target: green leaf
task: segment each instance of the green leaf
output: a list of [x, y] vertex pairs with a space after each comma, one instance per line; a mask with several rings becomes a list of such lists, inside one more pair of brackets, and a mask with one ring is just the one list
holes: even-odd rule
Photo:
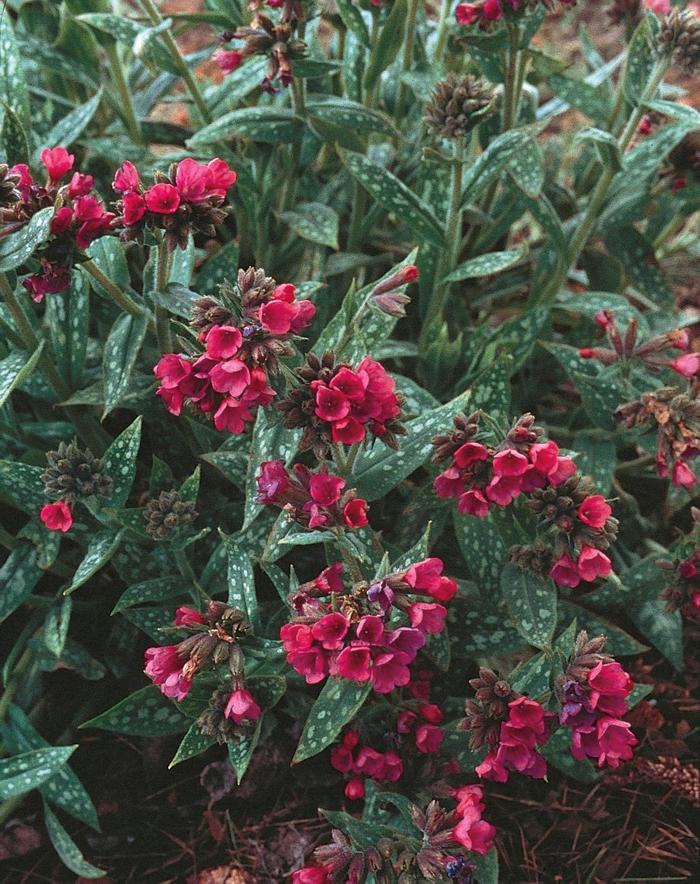
[[360, 10], [353, 4], [352, 0], [337, 0], [338, 13], [342, 20], [348, 30], [352, 31], [362, 45], [369, 49], [370, 45], [370, 35]]
[[626, 59], [622, 75], [622, 86], [624, 95], [627, 101], [635, 107], [639, 104], [650, 80], [657, 61], [656, 34], [659, 28], [658, 21], [654, 15], [647, 12], [640, 21], [627, 48]]
[[72, 611], [72, 598], [64, 597], [61, 601], [50, 608], [44, 620], [43, 633], [44, 643], [51, 652], [58, 657], [62, 654], [66, 639]]
[[577, 761], [572, 755], [570, 750], [571, 740], [571, 730], [566, 727], [561, 727], [551, 735], [546, 744], [539, 751], [548, 762], [566, 775], [581, 783], [595, 783], [600, 779], [600, 775], [589, 760]]
[[139, 416], [113, 441], [103, 456], [102, 461], [104, 471], [112, 479], [113, 485], [112, 493], [104, 502], [105, 507], [116, 508], [124, 507], [134, 481], [137, 460], [141, 437], [142, 418]]
[[170, 769], [182, 762], [198, 755], [205, 751], [216, 742], [215, 738], [202, 734], [195, 720], [192, 724], [182, 740], [173, 758], [167, 767]]
[[461, 264], [446, 277], [442, 282], [452, 282], [487, 276], [498, 273], [512, 266], [520, 261], [526, 253], [526, 249], [524, 245], [515, 250], [491, 252], [471, 259]]
[[247, 530], [264, 508], [255, 502], [257, 491], [256, 477], [262, 462], [279, 459], [288, 465], [296, 453], [301, 434], [300, 430], [288, 430], [280, 423], [268, 426], [266, 413], [264, 409], [259, 409], [256, 417], [251, 440], [246, 483], [246, 497], [242, 530]]
[[[459, 659], [498, 655], [504, 655], [523, 650], [524, 640], [509, 624], [501, 611], [493, 607], [470, 598], [466, 610], [458, 612], [451, 609], [448, 618], [451, 634], [453, 656]], [[482, 595], [484, 599], [492, 599], [494, 592], [484, 583]], [[489, 558], [482, 552], [487, 546], [481, 550], [482, 559]]]
[[14, 269], [25, 263], [39, 245], [48, 238], [50, 231], [50, 223], [54, 213], [54, 207], [48, 207], [37, 212], [25, 226], [14, 232], [0, 239], [0, 272], [6, 272]]
[[489, 340], [488, 345], [492, 349], [502, 348], [513, 357], [512, 372], [517, 372], [526, 361], [549, 316], [549, 307], [545, 305], [539, 305], [528, 309], [519, 316], [515, 316], [502, 323]]
[[472, 395], [470, 406], [473, 410], [480, 409], [492, 418], [502, 423], [508, 423], [510, 417], [511, 397], [511, 377], [513, 373], [513, 359], [508, 353], [502, 352], [497, 357], [495, 361], [485, 368], [471, 383]]
[[12, 163], [29, 163], [30, 157], [29, 138], [19, 118], [15, 112], [9, 105], [2, 101], [2, 108], [0, 132], [0, 155]]
[[338, 216], [334, 209], [320, 203], [311, 202], [298, 204], [293, 211], [282, 212], [279, 217], [300, 237], [320, 245], [324, 245], [336, 249], [338, 248]]
[[377, 83], [383, 71], [391, 65], [403, 43], [408, 12], [408, 0], [395, 0], [388, 14], [385, 19], [384, 24], [370, 56], [369, 62], [365, 70], [364, 85], [367, 92], [371, 92]]
[[63, 594], [71, 594], [83, 585], [109, 561], [119, 545], [125, 530], [106, 529], [94, 535], [90, 541], [85, 556], [79, 565], [68, 588]]
[[[487, 854], [483, 855], [476, 854], [472, 852], [469, 857], [469, 862], [474, 863], [476, 879], [480, 884], [499, 884], [499, 863], [497, 849], [493, 848]], [[542, 12], [546, 11], [543, 8]]]
[[44, 499], [44, 484], [41, 478], [44, 468], [15, 461], [0, 460], [0, 495], [16, 508], [33, 515], [37, 514]]
[[[125, 247], [119, 240], [113, 237], [103, 236], [91, 243], [87, 251], [88, 255], [102, 272], [106, 276], [119, 288], [126, 292], [130, 292], [130, 276], [125, 254]], [[97, 293], [111, 302], [111, 296], [92, 276], [88, 276], [89, 282]]]
[[5, 800], [19, 796], [36, 788], [52, 777], [59, 768], [66, 763], [77, 747], [73, 746], [44, 748], [28, 751], [12, 757], [0, 760], [0, 799]]
[[91, 99], [68, 114], [57, 123], [43, 140], [45, 144], [51, 147], [58, 146], [66, 147], [78, 140], [94, 116], [102, 98], [102, 89], [100, 89]]
[[579, 629], [584, 630], [591, 636], [606, 635], [606, 651], [616, 656], [630, 656], [642, 653], [647, 648], [622, 629], [608, 620], [593, 613], [579, 605], [560, 599], [559, 604], [559, 613], [561, 624], [567, 624], [575, 618]]
[[551, 581], [544, 582], [530, 572], [521, 570], [512, 564], [507, 562], [502, 572], [500, 585], [503, 598], [508, 606], [513, 624], [519, 633], [533, 646], [542, 649], [550, 647], [557, 621], [557, 592]]
[[0, 408], [4, 404], [12, 391], [30, 376], [39, 360], [45, 343], [42, 340], [32, 355], [22, 351], [13, 351], [4, 359], [0, 361]]
[[371, 691], [371, 683], [359, 683], [344, 679], [329, 677], [308, 715], [297, 749], [291, 763], [296, 764], [319, 753], [333, 742], [346, 724], [356, 716]]
[[136, 605], [148, 602], [161, 601], [186, 593], [189, 586], [181, 575], [173, 575], [149, 579], [130, 586], [120, 597], [111, 613], [114, 614]]
[[261, 731], [262, 720], [259, 720], [250, 735], [242, 735], [239, 740], [235, 741], [229, 740], [227, 744], [228, 755], [229, 761], [235, 772], [237, 784], [240, 784], [249, 766], [254, 751], [258, 743]]
[[469, 572], [479, 587], [488, 592], [498, 591], [501, 573], [508, 560], [508, 550], [497, 527], [494, 523], [492, 514], [483, 519], [458, 513], [455, 507], [453, 514], [453, 522], [456, 539]]
[[157, 686], [149, 685], [133, 693], [106, 711], [82, 724], [81, 728], [93, 727], [113, 732], [136, 736], [161, 736], [185, 732], [188, 726], [188, 720], [172, 701], [163, 695]]
[[614, 477], [617, 460], [616, 446], [613, 441], [606, 439], [601, 439], [594, 434], [581, 431], [575, 435], [572, 448], [579, 453], [575, 461], [580, 474], [591, 476], [594, 481], [597, 490], [604, 495], [609, 494]]
[[556, 73], [547, 76], [546, 81], [554, 93], [563, 99], [566, 103], [580, 111], [598, 124], [606, 123], [611, 111], [606, 93], [602, 87]]
[[198, 292], [213, 292], [216, 285], [222, 282], [227, 278], [235, 280], [238, 264], [239, 247], [237, 242], [232, 241], [222, 247], [200, 267], [196, 277], [196, 284]]
[[28, 543], [24, 542], [10, 552], [0, 571], [0, 623], [12, 614], [27, 599], [44, 573], [36, 564], [37, 554], [36, 549]]
[[532, 198], [538, 197], [542, 188], [544, 181], [543, 161], [540, 149], [534, 138], [528, 137], [508, 162], [508, 171], [516, 185], [528, 196]]
[[188, 148], [197, 148], [224, 140], [242, 137], [265, 143], [285, 143], [297, 140], [303, 132], [303, 121], [290, 109], [282, 107], [245, 107], [229, 112], [201, 129], [187, 141]]
[[60, 823], [46, 803], [44, 803], [44, 818], [50, 840], [62, 862], [73, 872], [81, 877], [90, 879], [103, 878], [105, 874], [105, 870], [96, 867], [88, 862], [70, 836]]
[[71, 389], [79, 389], [83, 381], [83, 373], [87, 349], [90, 314], [89, 287], [85, 273], [72, 273], [70, 288], [66, 291], [54, 294], [46, 300], [46, 316], [49, 326], [52, 356], [59, 370]]
[[589, 141], [594, 144], [597, 153], [604, 167], [614, 172], [619, 172], [623, 169], [622, 156], [616, 138], [609, 132], [592, 127], [588, 127], [579, 131], [574, 138], [574, 144], [580, 141], [584, 142]]
[[475, 202], [493, 180], [496, 180], [518, 151], [526, 145], [531, 136], [525, 130], [512, 130], [496, 137], [478, 157], [473, 164], [466, 169], [463, 185], [462, 207]]
[[117, 406], [130, 386], [131, 374], [145, 337], [147, 322], [145, 317], [135, 317], [129, 314], [122, 314], [115, 322], [111, 329], [104, 347], [103, 362], [103, 376], [104, 404], [103, 419]]
[[[29, 94], [22, 64], [20, 51], [16, 40], [11, 16], [4, 7], [0, 16], [0, 92], [6, 99], [12, 110], [25, 130], [30, 129], [31, 119]], [[19, 160], [8, 156], [8, 164], [12, 165]]]
[[[682, 619], [680, 611], [667, 612], [665, 600], [658, 598], [647, 600], [640, 605], [628, 604], [625, 609], [632, 621], [642, 634], [646, 638], [669, 660], [677, 671], [683, 671], [683, 648]], [[659, 570], [659, 584], [661, 584], [661, 574]]]
[[[63, 764], [52, 777], [38, 788], [45, 799], [96, 830], [100, 830], [96, 809], [89, 795], [76, 775], [67, 764]], [[23, 751], [49, 748], [50, 744], [34, 729], [28, 718], [21, 708], [11, 704], [8, 711], [8, 717], [11, 727], [2, 737], [13, 751]]]
[[398, 133], [393, 123], [385, 114], [348, 99], [329, 96], [321, 99], [315, 98], [307, 103], [307, 112], [312, 120], [325, 122], [362, 134], [369, 134], [378, 133], [393, 138], [398, 137]]
[[253, 569], [249, 558], [237, 542], [234, 535], [226, 537], [222, 534], [227, 554], [227, 573], [228, 593], [227, 604], [237, 608], [245, 613], [254, 630], [258, 631], [260, 627], [260, 621]]
[[401, 223], [410, 227], [414, 234], [419, 234], [435, 245], [440, 246], [444, 245], [444, 232], [440, 223], [434, 215], [428, 205], [405, 184], [385, 168], [377, 164], [358, 153], [340, 150], [341, 159], [350, 173], [370, 194], [384, 210], [395, 214]]
[[534, 698], [541, 697], [551, 692], [551, 685], [552, 665], [545, 654], [539, 653], [519, 665], [508, 677], [508, 681], [514, 690]]
[[470, 398], [470, 392], [465, 392], [446, 404], [425, 413], [406, 424], [407, 433], [401, 440], [400, 450], [395, 451], [376, 442], [371, 450], [363, 453], [356, 462], [352, 475], [352, 483], [357, 489], [359, 495], [370, 501], [383, 497], [388, 492], [422, 465], [432, 453], [432, 437], [451, 424], [452, 417], [465, 408]]

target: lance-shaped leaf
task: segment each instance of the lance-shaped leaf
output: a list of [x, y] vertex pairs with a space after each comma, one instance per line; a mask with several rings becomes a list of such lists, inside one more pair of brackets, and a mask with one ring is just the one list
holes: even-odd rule
[[78, 746], [74, 746], [42, 748], [21, 753], [12, 757], [0, 760], [0, 799], [4, 800], [16, 797], [38, 787], [51, 777], [66, 762]]
[[[20, 54], [11, 17], [3, 6], [3, 13], [0, 17], [0, 93], [7, 101], [23, 127], [29, 129], [31, 122], [29, 93]], [[8, 156], [8, 163], [11, 165], [19, 161], [14, 157]]]
[[131, 694], [109, 709], [81, 725], [81, 728], [93, 727], [113, 732], [136, 736], [160, 736], [185, 732], [188, 726], [188, 718], [178, 708], [175, 703], [163, 695], [157, 686], [149, 685]]
[[551, 580], [543, 581], [530, 572], [521, 570], [509, 562], [503, 569], [500, 582], [502, 595], [510, 611], [512, 623], [520, 634], [533, 646], [542, 649], [550, 646], [557, 622], [557, 592]]
[[117, 406], [129, 388], [133, 369], [145, 337], [148, 320], [144, 317], [135, 317], [129, 314], [123, 314], [115, 321], [105, 344], [103, 358], [103, 377], [104, 403], [103, 419]]
[[622, 155], [616, 139], [610, 132], [591, 127], [580, 130], [575, 137], [574, 142], [583, 141], [589, 141], [593, 143], [600, 159], [601, 163], [608, 169], [614, 172], [618, 172], [622, 170]]
[[228, 113], [198, 131], [187, 143], [188, 148], [197, 148], [235, 137], [247, 137], [254, 141], [266, 143], [284, 143], [299, 139], [303, 132], [303, 121], [290, 109], [282, 107], [244, 107]]
[[0, 239], [0, 272], [5, 272], [13, 270], [21, 265], [30, 257], [37, 247], [49, 237], [50, 225], [54, 212], [53, 206], [38, 211], [25, 226], [14, 232]]
[[216, 742], [215, 738], [202, 733], [196, 721], [192, 724], [182, 740], [173, 758], [168, 766], [169, 769], [182, 762], [198, 755], [205, 751]]
[[348, 30], [352, 31], [362, 45], [368, 49], [370, 46], [370, 35], [360, 9], [353, 4], [352, 0], [337, 0], [338, 13], [342, 20]]
[[95, 534], [90, 541], [86, 554], [75, 573], [70, 586], [65, 590], [64, 594], [70, 594], [83, 585], [103, 567], [107, 564], [118, 547], [125, 529], [117, 530], [110, 528]]
[[227, 537], [222, 535], [226, 547], [227, 557], [227, 571], [228, 593], [227, 603], [231, 606], [237, 608], [245, 613], [254, 630], [259, 630], [260, 621], [253, 568], [249, 557], [239, 543], [235, 535]]
[[626, 100], [634, 106], [638, 105], [649, 83], [658, 58], [657, 42], [656, 38], [660, 25], [655, 15], [647, 11], [640, 21], [627, 48], [626, 59], [622, 75], [622, 87]]
[[44, 484], [41, 478], [43, 467], [7, 460], [0, 460], [0, 496], [16, 508], [33, 515], [37, 514], [44, 497]]
[[29, 596], [44, 573], [37, 565], [37, 551], [30, 543], [23, 542], [12, 550], [0, 570], [0, 623], [13, 613]]
[[385, 20], [365, 71], [364, 83], [365, 89], [369, 92], [373, 90], [383, 71], [391, 65], [403, 43], [405, 30], [405, 25], [408, 12], [408, 0], [395, 0], [388, 15]]
[[334, 209], [317, 202], [299, 203], [295, 209], [281, 213], [280, 218], [300, 237], [316, 244], [328, 246], [334, 249], [338, 249], [338, 216]]
[[102, 97], [102, 88], [95, 95], [84, 104], [76, 108], [61, 119], [42, 141], [49, 146], [60, 145], [66, 147], [77, 141], [94, 116]]
[[44, 801], [44, 818], [51, 843], [64, 864], [73, 872], [83, 878], [91, 879], [104, 878], [105, 870], [96, 867], [87, 861], [80, 850], [52, 811]]
[[446, 277], [442, 282], [452, 282], [487, 276], [498, 273], [518, 263], [526, 253], [526, 248], [524, 245], [514, 250], [493, 252], [475, 257], [461, 264]]
[[40, 358], [44, 345], [43, 340], [32, 354], [23, 351], [13, 351], [4, 359], [0, 361], [0, 407], [2, 407], [12, 391], [31, 375]]
[[331, 677], [326, 682], [309, 713], [298, 745], [292, 763], [298, 763], [319, 753], [333, 742], [346, 724], [352, 720], [357, 714], [371, 691], [370, 683], [359, 683], [349, 680]]
[[385, 114], [348, 99], [330, 96], [314, 99], [308, 102], [306, 108], [311, 119], [329, 122], [336, 126], [349, 129], [356, 133], [367, 134], [377, 133], [390, 137], [397, 137], [398, 133], [393, 123]]
[[141, 436], [142, 418], [138, 416], [112, 443], [104, 454], [102, 461], [104, 472], [112, 479], [113, 485], [111, 494], [104, 502], [105, 506], [114, 508], [123, 507], [127, 499], [135, 477], [136, 465]]

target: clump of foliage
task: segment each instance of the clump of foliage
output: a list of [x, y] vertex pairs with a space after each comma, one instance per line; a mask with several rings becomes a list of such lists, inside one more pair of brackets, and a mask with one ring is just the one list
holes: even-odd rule
[[[700, 454], [696, 290], [676, 295], [697, 248], [691, 218], [698, 207], [698, 116], [666, 75], [696, 70], [700, 45], [697, 4], [608, 2], [612, 20], [626, 23], [627, 39], [607, 62], [581, 29], [581, 62], [574, 67], [544, 49], [538, 33], [549, 16], [575, 16], [575, 0], [492, 0], [427, 7], [416, 0], [268, 0], [267, 4], [212, 0], [167, 18], [154, 1], [8, 2], [0, 22], [0, 296], [0, 541], [4, 695], [0, 701], [0, 820], [33, 788], [41, 792], [49, 837], [67, 867], [86, 878], [101, 876], [64, 828], [68, 816], [97, 827], [96, 807], [68, 763], [76, 746], [49, 745], [42, 734], [41, 699], [55, 670], [69, 670], [85, 705], [65, 702], [65, 724], [140, 736], [182, 735], [172, 766], [206, 752], [227, 756], [240, 783], [256, 751], [284, 732], [297, 740], [292, 765], [313, 766], [329, 781], [331, 840], [292, 875], [295, 882], [498, 881], [497, 832], [488, 820], [489, 782], [545, 776], [549, 766], [588, 784], [632, 758], [637, 742], [627, 713], [651, 688], [633, 683], [622, 661], [652, 645], [680, 671], [683, 621], [700, 615], [696, 457]], [[143, 685], [107, 710], [92, 708], [80, 681], [119, 679], [142, 668]]]

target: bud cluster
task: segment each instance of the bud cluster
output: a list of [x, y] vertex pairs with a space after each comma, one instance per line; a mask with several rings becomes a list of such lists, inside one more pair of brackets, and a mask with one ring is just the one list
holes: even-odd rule
[[575, 759], [582, 760], [588, 757], [597, 759], [599, 768], [605, 765], [615, 768], [632, 758], [632, 750], [637, 740], [631, 731], [629, 722], [623, 719], [628, 709], [627, 699], [634, 686], [628, 673], [608, 655], [601, 653], [605, 640], [602, 636], [589, 640], [586, 632], [579, 632], [572, 657], [566, 671], [554, 684], [560, 705], [559, 722], [572, 730], [571, 753]]
[[371, 436], [378, 437], [390, 448], [398, 448], [396, 436], [406, 433], [401, 418], [402, 397], [395, 390], [395, 382], [379, 362], [366, 355], [355, 367], [345, 363], [336, 363], [334, 354], [326, 353], [321, 358], [310, 352], [303, 366], [295, 371], [300, 384], [291, 390], [277, 404], [287, 428], [304, 428], [300, 446], [301, 452], [312, 448], [319, 459], [325, 458], [334, 443], [350, 445], [363, 442]]
[[[323, 681], [330, 675], [362, 683], [369, 682], [376, 693], [389, 693], [397, 687], [407, 685], [411, 679], [410, 667], [429, 634], [442, 631], [446, 614], [444, 606], [435, 602], [415, 601], [412, 597], [416, 595], [444, 601], [451, 599], [456, 591], [456, 583], [442, 574], [444, 565], [440, 559], [432, 558], [414, 564], [404, 571], [389, 575], [371, 586], [360, 584], [346, 593], [342, 578], [342, 565], [337, 563], [324, 570], [316, 579], [300, 586], [289, 598], [294, 620], [281, 627], [280, 634], [289, 664], [311, 684]], [[408, 616], [412, 626], [395, 626], [394, 611], [404, 611]]]
[[35, 181], [27, 165], [18, 164], [9, 169], [4, 165], [0, 166], [0, 238], [13, 233], [23, 227], [40, 211], [49, 207], [54, 209], [47, 242], [36, 251], [35, 256], [40, 261], [40, 270], [24, 278], [22, 284], [37, 303], [47, 294], [63, 291], [70, 286], [72, 267], [92, 241], [111, 230], [116, 215], [107, 211], [94, 191], [94, 181], [92, 176], [74, 172], [67, 184], [63, 181], [74, 166], [75, 157], [63, 147], [41, 150], [41, 160], [47, 176], [44, 182]]
[[644, 429], [657, 427], [657, 439], [656, 468], [661, 477], [670, 477], [674, 485], [692, 489], [698, 478], [687, 462], [700, 455], [700, 401], [692, 392], [682, 391], [675, 387], [664, 387], [643, 394], [640, 399], [619, 406], [615, 413], [616, 420], [629, 429], [636, 427]]
[[700, 18], [696, 9], [692, 3], [688, 9], [673, 9], [663, 21], [659, 39], [659, 46], [662, 51], [670, 55], [675, 63], [689, 74], [694, 74], [700, 62]]
[[494, 92], [491, 86], [482, 78], [471, 75], [459, 77], [450, 73], [447, 78], [437, 83], [426, 107], [426, 123], [439, 136], [450, 139], [461, 138], [494, 112]]
[[554, 441], [538, 442], [544, 431], [534, 424], [535, 418], [530, 413], [521, 417], [497, 447], [476, 440], [479, 429], [480, 412], [467, 416], [459, 415], [454, 418], [455, 429], [451, 434], [435, 436], [433, 440], [435, 451], [433, 461], [437, 463], [451, 458], [451, 465], [436, 477], [434, 485], [437, 495], [443, 499], [456, 498], [459, 513], [485, 518], [492, 504], [501, 507], [509, 506], [521, 493], [527, 493], [536, 489], [558, 485], [576, 470], [571, 457], [560, 456], [558, 445]]
[[257, 406], [266, 407], [276, 395], [269, 383], [269, 374], [278, 371], [278, 357], [293, 354], [293, 337], [309, 325], [315, 314], [315, 306], [309, 300], [296, 300], [296, 288], [290, 282], [278, 285], [262, 271], [250, 268], [239, 272], [237, 288], [223, 290], [221, 300], [209, 297], [199, 299], [194, 307], [191, 324], [204, 346], [204, 352], [199, 355], [165, 354], [153, 369], [160, 382], [156, 395], [161, 396], [170, 414], [179, 415], [185, 402], [198, 414], [212, 415], [215, 429], [237, 434], [243, 433]]
[[285, 510], [291, 519], [309, 529], [341, 527], [351, 529], [361, 528], [368, 524], [366, 500], [358, 497], [354, 489], [345, 490], [346, 482], [341, 478], [331, 474], [322, 468], [313, 473], [302, 464], [294, 464], [291, 476], [281, 460], [263, 462], [256, 480], [258, 492], [255, 499], [258, 504], [275, 505]]
[[159, 541], [171, 539], [183, 528], [193, 522], [198, 515], [193, 501], [183, 500], [178, 490], [161, 491], [158, 496], [147, 503], [143, 510], [143, 515], [146, 532], [155, 540]]
[[228, 190], [235, 183], [237, 176], [224, 160], [216, 158], [205, 164], [188, 157], [177, 163], [173, 163], [167, 173], [157, 170], [154, 175], [155, 183], [147, 187], [142, 184], [137, 168], [129, 161], [124, 162], [114, 175], [113, 190], [122, 196], [117, 203], [119, 215], [114, 225], [121, 230], [120, 237], [124, 240], [142, 240], [146, 228], [163, 230], [170, 250], [174, 251], [176, 247], [186, 248], [190, 232], [199, 233], [209, 237], [216, 236], [215, 226], [223, 221], [227, 213], [222, 207]]
[[77, 502], [93, 496], [106, 497], [111, 493], [113, 484], [111, 478], [105, 474], [102, 463], [89, 449], [81, 450], [74, 441], [70, 443], [60, 442], [57, 450], [47, 452], [47, 466], [41, 476], [46, 496], [55, 501], [44, 505], [40, 511], [40, 519], [48, 530], [66, 532], [72, 527], [73, 519], [71, 507]]

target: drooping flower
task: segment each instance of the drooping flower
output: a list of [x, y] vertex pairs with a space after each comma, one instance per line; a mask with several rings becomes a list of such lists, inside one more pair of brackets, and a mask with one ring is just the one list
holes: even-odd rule
[[45, 504], [40, 511], [40, 518], [44, 525], [51, 531], [58, 531], [64, 533], [71, 529], [73, 522], [73, 518], [69, 504], [65, 500], [60, 500], [55, 502]]

